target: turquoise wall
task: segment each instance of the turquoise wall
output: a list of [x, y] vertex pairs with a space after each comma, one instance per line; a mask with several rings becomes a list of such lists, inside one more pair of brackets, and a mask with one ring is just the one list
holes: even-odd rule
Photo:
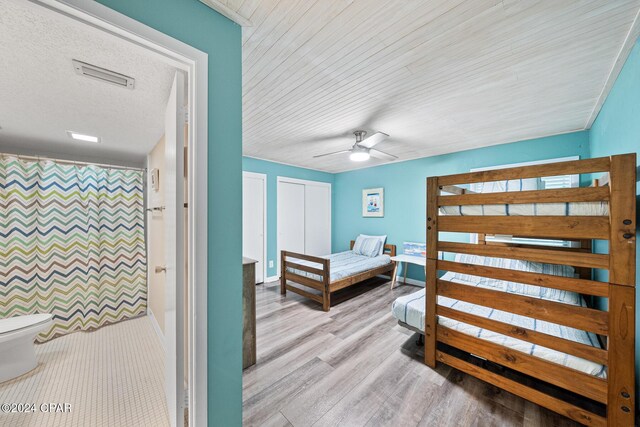
[[[640, 40], [634, 47], [627, 60], [590, 131], [590, 151], [592, 157], [597, 157], [634, 152], [640, 156]], [[636, 339], [636, 389], [640, 388], [640, 339]], [[636, 255], [636, 283], [640, 286], [640, 276], [637, 271], [640, 266], [639, 244]], [[596, 242], [596, 251], [607, 252], [607, 246], [602, 242]], [[596, 272], [596, 278], [600, 280], [606, 280], [606, 271]], [[640, 316], [636, 315], [636, 331], [640, 331]], [[640, 306], [640, 293], [636, 292], [636, 306]], [[636, 194], [640, 194], [640, 187], [636, 187]]]
[[[388, 234], [388, 241], [399, 246], [405, 241], [425, 242], [425, 177], [430, 176], [466, 172], [473, 168], [578, 155], [582, 158], [589, 157], [589, 143], [588, 132], [577, 132], [568, 134], [519, 142], [390, 164], [348, 172], [332, 174], [243, 156], [243, 171], [267, 174], [267, 258], [274, 261], [274, 267], [267, 269], [267, 277], [276, 276], [277, 206], [277, 177], [281, 176], [332, 183], [332, 252], [347, 250], [350, 240], [361, 234]], [[385, 218], [363, 218], [361, 214], [361, 192], [363, 188], [385, 187]], [[422, 270], [416, 266], [409, 266], [408, 277], [419, 280], [425, 279]]]
[[[335, 175], [334, 196], [335, 214], [333, 220], [333, 252], [349, 249], [348, 242], [360, 233], [369, 234], [387, 234], [389, 243], [398, 245], [400, 250], [403, 241], [426, 242], [426, 177], [466, 172], [473, 168], [578, 155], [582, 158], [589, 157], [589, 141], [587, 131], [567, 134], [512, 143], [395, 163], [342, 173]], [[385, 207], [385, 218], [363, 218], [361, 212], [361, 189], [384, 187]], [[419, 267], [411, 264], [408, 271], [408, 277], [419, 280], [424, 280], [424, 271]]]
[[[267, 269], [267, 277], [272, 277], [277, 275], [277, 176], [308, 180], [325, 182], [333, 184], [334, 180], [334, 174], [276, 163], [247, 157], [243, 157], [242, 161], [243, 171], [267, 174], [267, 259], [273, 261], [273, 267]], [[332, 193], [332, 210], [334, 205]]]
[[242, 154], [241, 27], [215, 12], [197, 0], [99, 0], [102, 4], [209, 54], [208, 99], [208, 243], [209, 265], [208, 288], [208, 376], [209, 426], [240, 426], [242, 422], [242, 304], [241, 237], [242, 217], [241, 160]]

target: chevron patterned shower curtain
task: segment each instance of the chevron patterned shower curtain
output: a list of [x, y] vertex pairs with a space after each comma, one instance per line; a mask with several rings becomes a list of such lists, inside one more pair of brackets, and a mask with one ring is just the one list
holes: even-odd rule
[[6, 156], [0, 158], [0, 318], [37, 313], [53, 313], [54, 326], [39, 336], [37, 340], [42, 341], [77, 330], [88, 330], [145, 313], [147, 295], [143, 200], [143, 176], [141, 171], [107, 169], [94, 166], [67, 165], [50, 161], [30, 161]]

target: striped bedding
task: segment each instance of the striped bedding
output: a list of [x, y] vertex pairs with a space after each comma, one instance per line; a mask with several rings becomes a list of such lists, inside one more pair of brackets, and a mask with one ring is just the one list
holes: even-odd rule
[[440, 206], [440, 215], [461, 216], [607, 216], [609, 213], [607, 202], [569, 202], [565, 203], [539, 203], [517, 204], [484, 205], [448, 206]]
[[[453, 281], [461, 283], [471, 283], [478, 287], [491, 288], [495, 290], [539, 298], [574, 305], [581, 305], [583, 299], [578, 293], [561, 290], [491, 278], [487, 278], [459, 273], [451, 273], [450, 277]], [[573, 267], [564, 265], [548, 264], [523, 260], [489, 257], [465, 254], [456, 254], [455, 261], [459, 263], [470, 264], [541, 274], [569, 277], [574, 277], [575, 271]]]
[[[492, 331], [467, 324], [444, 317], [439, 315], [438, 324], [501, 345], [602, 378], [606, 376], [605, 366], [590, 361], [500, 334]], [[445, 297], [439, 295], [437, 304], [468, 313], [541, 332], [592, 346], [601, 348], [595, 334], [580, 330], [493, 309]], [[421, 289], [417, 292], [397, 298], [392, 305], [392, 314], [398, 320], [416, 329], [424, 331], [425, 315], [425, 290]], [[495, 288], [488, 280], [499, 281], [472, 276], [466, 276], [468, 280], [464, 280], [458, 273], [448, 272], [441, 279], [472, 286]], [[586, 306], [585, 302], [579, 295], [572, 293], [567, 293], [565, 303], [576, 305]], [[557, 298], [541, 296], [539, 298], [557, 300]], [[508, 293], [514, 290], [503, 289]], [[537, 288], [532, 285], [528, 288]], [[504, 283], [497, 286], [503, 287]], [[515, 284], [522, 286], [528, 285]]]
[[[440, 215], [497, 216], [608, 216], [608, 203], [604, 202], [564, 202], [562, 203], [541, 203], [511, 204], [454, 206], [441, 206]], [[512, 180], [477, 183], [471, 188], [475, 193], [513, 192], [537, 190], [545, 188], [537, 177], [527, 179], [516, 179]]]
[[[330, 281], [333, 282], [355, 274], [363, 272], [392, 263], [389, 255], [382, 255], [370, 257], [359, 255], [352, 251], [347, 251], [320, 257], [330, 259]], [[321, 281], [322, 279], [319, 275], [288, 267], [286, 271]], [[288, 257], [287, 259], [293, 262], [303, 265], [321, 269], [322, 265], [309, 261]]]

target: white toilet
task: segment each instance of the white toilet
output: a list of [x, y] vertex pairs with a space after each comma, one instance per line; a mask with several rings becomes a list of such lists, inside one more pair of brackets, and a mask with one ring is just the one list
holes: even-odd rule
[[48, 328], [52, 323], [52, 314], [34, 314], [32, 315], [23, 315], [4, 319], [0, 319], [0, 383], [15, 378], [28, 372], [37, 366], [37, 362], [35, 356], [34, 341], [37, 334]]

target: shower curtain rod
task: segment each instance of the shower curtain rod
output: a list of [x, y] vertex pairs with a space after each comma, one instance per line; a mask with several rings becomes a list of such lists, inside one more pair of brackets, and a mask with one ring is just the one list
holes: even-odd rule
[[36, 156], [22, 155], [7, 153], [0, 153], [0, 156], [5, 157], [16, 157], [19, 159], [40, 161], [41, 160], [47, 160], [63, 164], [85, 166], [96, 166], [108, 169], [121, 170], [146, 171], [146, 168], [141, 168], [121, 166], [109, 164], [104, 164], [92, 162], [75, 161], [71, 160], [60, 159], [44, 156]]

